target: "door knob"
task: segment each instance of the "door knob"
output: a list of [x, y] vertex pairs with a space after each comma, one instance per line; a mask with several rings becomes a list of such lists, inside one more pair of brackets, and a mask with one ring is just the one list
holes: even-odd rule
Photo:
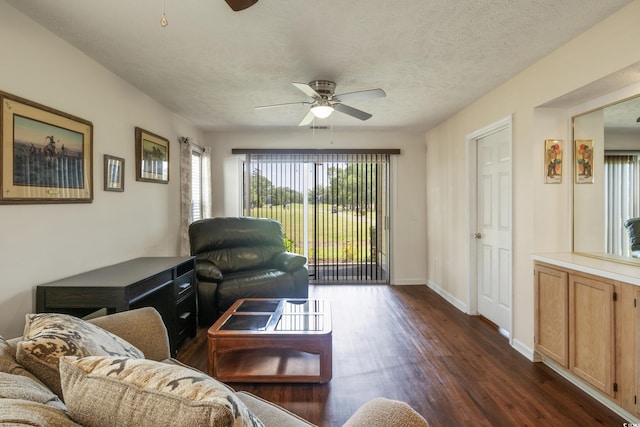
[[473, 237], [476, 239], [481, 239], [482, 237], [481, 233], [477, 232], [475, 233], [474, 233]]

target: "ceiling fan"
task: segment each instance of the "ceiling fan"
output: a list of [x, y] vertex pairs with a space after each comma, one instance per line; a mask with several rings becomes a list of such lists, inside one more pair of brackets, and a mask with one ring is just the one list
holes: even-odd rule
[[225, 0], [228, 5], [230, 6], [233, 11], [240, 11], [245, 9], [255, 4], [259, 0]]
[[381, 97], [385, 97], [386, 93], [380, 88], [351, 92], [340, 94], [334, 94], [336, 86], [335, 82], [324, 80], [317, 80], [307, 83], [291, 83], [313, 100], [269, 105], [256, 107], [256, 109], [260, 109], [277, 107], [298, 104], [306, 104], [311, 105], [310, 110], [298, 125], [301, 126], [307, 126], [316, 118], [327, 118], [336, 110], [340, 112], [364, 121], [372, 117], [371, 114], [342, 103], [358, 100], [363, 100]]

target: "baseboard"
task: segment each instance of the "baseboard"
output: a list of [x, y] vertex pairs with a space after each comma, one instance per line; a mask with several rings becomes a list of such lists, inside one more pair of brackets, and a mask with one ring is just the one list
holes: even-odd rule
[[443, 289], [435, 283], [431, 281], [427, 281], [427, 286], [435, 292], [442, 296], [445, 300], [458, 309], [464, 313], [467, 313], [468, 307], [464, 302], [456, 298], [452, 295]]
[[534, 360], [535, 362], [535, 353], [532, 348], [529, 347], [519, 340], [513, 339], [511, 343], [512, 348], [513, 348], [524, 356], [529, 360], [533, 362]]
[[401, 279], [399, 280], [393, 280], [392, 285], [423, 285], [423, 287], [425, 283], [424, 279]]

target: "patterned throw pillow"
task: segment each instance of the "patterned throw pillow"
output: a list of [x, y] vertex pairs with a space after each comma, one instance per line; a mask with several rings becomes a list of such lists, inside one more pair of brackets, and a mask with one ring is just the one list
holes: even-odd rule
[[41, 313], [43, 314], [27, 314], [25, 328], [22, 340], [18, 343], [16, 357], [17, 361], [30, 371], [61, 398], [62, 396], [58, 366], [60, 357], [67, 355], [82, 357], [96, 355], [112, 355], [139, 358], [143, 358], [144, 354], [134, 346], [122, 339], [97, 326], [70, 315]]
[[90, 424], [95, 427], [140, 426], [201, 426], [264, 427], [258, 418], [238, 399], [230, 388], [201, 372], [185, 367], [143, 359], [103, 356], [78, 358], [74, 357], [63, 357], [60, 362], [61, 383], [67, 407], [73, 419], [80, 424]]

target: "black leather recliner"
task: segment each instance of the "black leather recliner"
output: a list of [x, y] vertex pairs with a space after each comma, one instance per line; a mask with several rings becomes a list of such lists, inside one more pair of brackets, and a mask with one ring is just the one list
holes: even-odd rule
[[628, 232], [631, 256], [636, 258], [640, 258], [640, 218], [630, 218], [623, 223]]
[[307, 298], [309, 281], [305, 257], [286, 251], [282, 226], [278, 221], [264, 218], [234, 217], [232, 218], [213, 218], [196, 221], [189, 226], [189, 234], [191, 255], [196, 256], [196, 270], [199, 324], [203, 327], [209, 326], [239, 298]]

